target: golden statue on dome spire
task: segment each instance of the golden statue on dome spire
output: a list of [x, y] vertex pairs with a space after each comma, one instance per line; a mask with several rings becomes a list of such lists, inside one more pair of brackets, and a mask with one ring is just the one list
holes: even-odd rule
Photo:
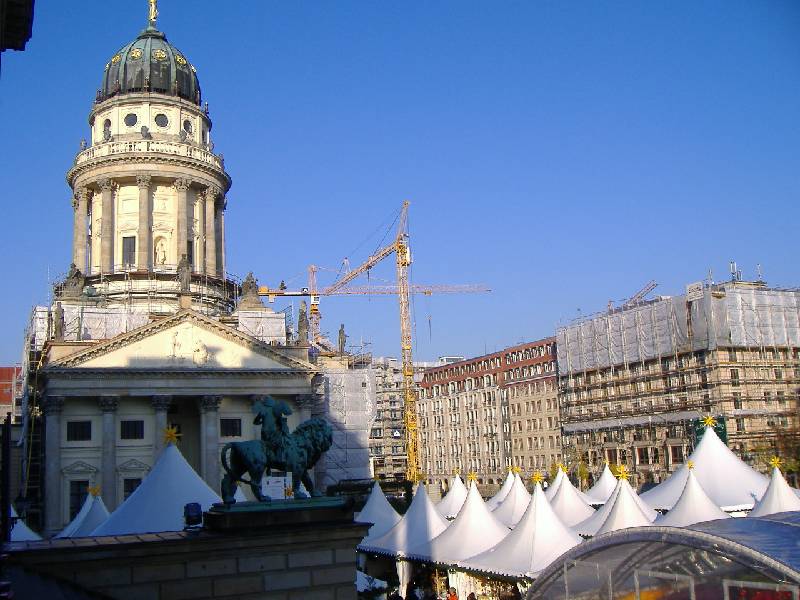
[[157, 7], [157, 0], [148, 0], [149, 8], [148, 20], [150, 26], [155, 27], [156, 21], [159, 14]]

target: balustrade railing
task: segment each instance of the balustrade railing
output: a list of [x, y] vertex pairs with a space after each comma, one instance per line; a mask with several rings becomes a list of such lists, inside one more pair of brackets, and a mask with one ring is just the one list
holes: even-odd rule
[[140, 140], [115, 141], [95, 145], [80, 152], [75, 159], [75, 167], [88, 161], [98, 158], [120, 154], [151, 153], [167, 154], [195, 159], [213, 166], [221, 170], [225, 169], [222, 158], [205, 149], [187, 144], [160, 140], [151, 140], [144, 139]]

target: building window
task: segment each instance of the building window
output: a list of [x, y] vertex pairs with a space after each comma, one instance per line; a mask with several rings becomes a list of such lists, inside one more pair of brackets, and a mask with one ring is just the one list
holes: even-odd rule
[[671, 454], [671, 461], [674, 465], [674, 463], [683, 463], [684, 459], [683, 456], [683, 448], [680, 446], [670, 446]]
[[91, 421], [67, 421], [67, 441], [91, 441]]
[[121, 439], [125, 440], [144, 439], [144, 424], [143, 420], [123, 420], [120, 422], [121, 436], [120, 434]]
[[783, 376], [782, 369], [775, 369], [774, 371], [775, 379], [778, 380], [782, 380], [783, 378]]
[[737, 432], [744, 432], [746, 431], [744, 418], [737, 418], [736, 420]]
[[123, 481], [123, 499], [127, 500], [130, 495], [136, 490], [141, 483], [141, 478], [125, 478]]
[[135, 258], [136, 238], [133, 236], [126, 236], [122, 238], [122, 252], [123, 264], [127, 266], [135, 264]]
[[741, 409], [742, 407], [741, 393], [739, 392], [733, 392], [733, 399], [734, 409]]
[[730, 369], [730, 373], [731, 385], [735, 387], [739, 387], [739, 374], [738, 369]]
[[69, 492], [70, 494], [69, 500], [70, 520], [74, 518], [80, 510], [85, 499], [89, 485], [89, 481], [85, 480], [74, 480], [70, 482]]
[[222, 418], [220, 421], [220, 433], [221, 437], [241, 437], [242, 433], [241, 424], [241, 419], [237, 418]]

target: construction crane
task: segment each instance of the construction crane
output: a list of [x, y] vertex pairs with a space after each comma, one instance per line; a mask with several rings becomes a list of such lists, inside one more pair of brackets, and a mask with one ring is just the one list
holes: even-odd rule
[[623, 303], [622, 307], [623, 309], [631, 307], [636, 305], [642, 302], [647, 295], [656, 288], [658, 284], [655, 280], [651, 280], [631, 297]]
[[[406, 479], [415, 483], [420, 477], [418, 449], [416, 403], [412, 349], [412, 326], [410, 310], [410, 297], [413, 292], [428, 295], [435, 293], [462, 293], [491, 291], [483, 285], [449, 285], [423, 286], [410, 284], [408, 271], [412, 261], [409, 243], [408, 222], [409, 201], [405, 201], [400, 212], [396, 234], [392, 242], [379, 249], [354, 269], [349, 269], [349, 260], [344, 275], [328, 286], [318, 290], [316, 275], [319, 268], [312, 264], [308, 269], [308, 287], [297, 291], [282, 289], [273, 289], [263, 286], [258, 289], [259, 295], [269, 297], [271, 301], [278, 296], [305, 296], [310, 298], [309, 318], [312, 340], [319, 344], [325, 341], [320, 332], [321, 313], [319, 308], [320, 296], [355, 295], [397, 295], [399, 300], [401, 339], [401, 363], [405, 434], [407, 451]], [[394, 253], [397, 285], [379, 286], [347, 286], [350, 282], [367, 272]]]

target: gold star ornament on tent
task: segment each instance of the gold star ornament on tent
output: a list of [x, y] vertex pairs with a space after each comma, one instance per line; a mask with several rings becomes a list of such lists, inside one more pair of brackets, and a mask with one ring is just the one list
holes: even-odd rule
[[474, 471], [470, 471], [467, 476], [467, 480], [470, 482], [476, 482], [477, 480], [477, 475]]
[[562, 463], [558, 462], [560, 463], [557, 463], [557, 468], [566, 473], [567, 471], [567, 470], [566, 466]]
[[96, 497], [100, 495], [101, 490], [101, 486], [100, 485], [97, 485], [93, 486], [89, 486], [86, 491], [94, 497]]
[[714, 427], [718, 424], [712, 415], [707, 415], [707, 416], [703, 418], [703, 423], [704, 427]]
[[522, 470], [521, 467], [517, 466], [513, 466], [515, 467], [512, 467], [512, 472], [515, 474], [520, 474]]
[[460, 475], [461, 470], [459, 470], [461, 469], [457, 467], [453, 469], [453, 475], [456, 476]]
[[176, 427], [167, 427], [164, 431], [164, 443], [168, 445], [169, 444], [177, 444], [179, 440], [179, 435]]
[[690, 460], [686, 463], [688, 469], [690, 470], [694, 469], [694, 461]]
[[617, 479], [623, 479], [627, 480], [630, 476], [627, 465], [621, 464], [616, 468], [617, 474]]
[[769, 460], [769, 464], [771, 467], [780, 469], [782, 461], [781, 460], [778, 456], [774, 456]]
[[538, 471], [534, 472], [530, 479], [531, 482], [535, 484], [540, 483], [544, 480], [544, 477], [542, 473]]

